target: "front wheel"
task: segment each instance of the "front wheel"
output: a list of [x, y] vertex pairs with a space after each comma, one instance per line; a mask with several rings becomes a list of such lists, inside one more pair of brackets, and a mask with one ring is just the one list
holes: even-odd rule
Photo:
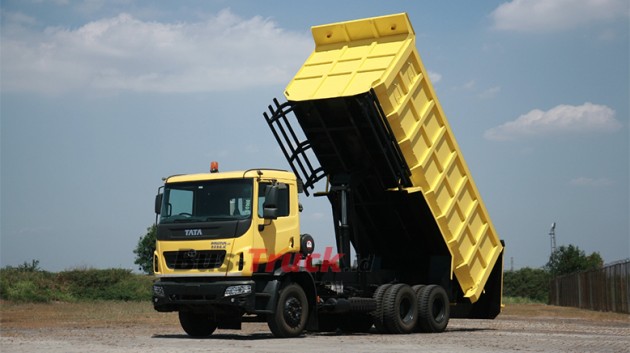
[[200, 314], [184, 311], [179, 311], [179, 319], [181, 326], [184, 330], [189, 336], [197, 338], [206, 337], [210, 336], [217, 328], [217, 323], [210, 315], [206, 314]]
[[296, 337], [302, 333], [306, 326], [308, 315], [308, 302], [303, 289], [298, 284], [290, 283], [280, 291], [275, 313], [268, 316], [268, 325], [271, 331], [276, 337], [283, 338]]

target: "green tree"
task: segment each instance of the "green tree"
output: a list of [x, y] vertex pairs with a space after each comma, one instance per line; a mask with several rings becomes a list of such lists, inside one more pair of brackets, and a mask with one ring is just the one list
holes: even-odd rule
[[601, 268], [603, 265], [603, 260], [598, 252], [594, 252], [590, 255], [586, 256], [583, 250], [580, 250], [579, 247], [572, 245], [561, 246], [552, 253], [548, 262], [545, 267], [549, 271], [552, 276], [558, 276], [575, 272], [597, 269]]
[[544, 269], [539, 268], [535, 269], [526, 267], [515, 271], [508, 271], [504, 273], [504, 295], [510, 297], [517, 297], [528, 298], [533, 300], [546, 302], [548, 300], [549, 292], [549, 283], [550, 277], [549, 272]]
[[[22, 264], [17, 267], [16, 269], [23, 272], [38, 272], [43, 270], [39, 267], [39, 260], [33, 259], [30, 263], [26, 261]], [[11, 267], [6, 267], [9, 268]]]
[[148, 274], [153, 274], [153, 260], [154, 252], [156, 248], [156, 237], [157, 229], [156, 225], [153, 225], [149, 227], [148, 226], [146, 235], [140, 237], [135, 250], [133, 251], [136, 256], [135, 262], [134, 263], [138, 265], [140, 270]]
[[586, 257], [587, 269], [599, 269], [603, 267], [604, 263], [603, 259], [599, 253], [597, 252], [593, 252], [592, 254]]

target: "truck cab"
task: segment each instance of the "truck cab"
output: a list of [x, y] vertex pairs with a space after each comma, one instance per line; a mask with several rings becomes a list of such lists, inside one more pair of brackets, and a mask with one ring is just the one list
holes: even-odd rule
[[242, 315], [270, 312], [280, 282], [269, 281], [276, 269], [267, 264], [285, 256], [301, 257], [298, 188], [295, 175], [285, 171], [262, 169], [221, 173], [215, 168], [211, 173], [172, 176], [165, 179], [164, 185], [156, 197], [155, 210], [158, 216], [156, 250], [154, 254], [154, 271], [159, 280], [154, 285], [153, 305], [157, 311], [178, 311], [185, 330], [195, 336], [203, 335], [217, 327], [233, 328], [240, 325]]

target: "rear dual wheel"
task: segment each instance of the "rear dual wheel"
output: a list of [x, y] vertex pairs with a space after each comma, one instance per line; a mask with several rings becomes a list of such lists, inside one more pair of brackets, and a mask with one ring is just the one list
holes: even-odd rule
[[404, 334], [414, 332], [436, 333], [445, 331], [450, 317], [450, 302], [446, 291], [440, 285], [417, 285], [410, 287], [405, 284], [387, 284], [379, 286], [373, 296], [377, 304], [377, 309], [371, 314], [378, 332], [383, 333]]
[[421, 332], [434, 333], [443, 332], [447, 327], [450, 316], [450, 305], [447, 293], [440, 285], [428, 285], [417, 290], [418, 310], [418, 316], [417, 329]]
[[373, 316], [377, 330], [382, 333], [403, 334], [407, 334], [413, 332], [417, 321], [417, 299], [415, 294], [411, 287], [405, 284], [397, 284], [393, 285], [384, 285], [378, 288], [373, 297], [377, 300], [377, 310], [374, 311]]
[[383, 300], [384, 296], [387, 291], [392, 285], [390, 284], [385, 284], [378, 287], [376, 291], [374, 292], [373, 297], [375, 299], [377, 307], [375, 311], [372, 313], [374, 324], [378, 332], [383, 333], [387, 333], [387, 329], [383, 319], [383, 314], [384, 304]]
[[413, 332], [417, 321], [417, 302], [415, 294], [411, 287], [405, 284], [396, 284], [387, 291], [384, 298], [383, 318], [389, 333], [398, 334], [407, 334]]

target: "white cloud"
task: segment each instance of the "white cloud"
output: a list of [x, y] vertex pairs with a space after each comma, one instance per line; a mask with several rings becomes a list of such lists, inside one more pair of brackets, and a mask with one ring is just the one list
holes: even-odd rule
[[613, 185], [612, 179], [604, 178], [599, 178], [595, 179], [586, 177], [579, 177], [570, 181], [569, 184], [573, 186], [580, 187], [605, 187]]
[[489, 88], [481, 92], [478, 96], [483, 99], [491, 99], [496, 97], [501, 90], [501, 87], [499, 86], [496, 86]]
[[2, 91], [39, 92], [53, 94], [89, 90], [154, 92], [206, 92], [285, 83], [293, 76], [314, 45], [306, 34], [284, 31], [273, 22], [259, 17], [243, 19], [225, 10], [203, 21], [192, 23], [168, 23], [143, 21], [126, 14], [94, 21], [75, 29], [55, 27], [39, 31], [28, 27], [24, 18], [3, 25], [1, 36], [2, 70]]
[[428, 74], [430, 79], [433, 84], [440, 82], [442, 78], [442, 75], [436, 72], [430, 71], [428, 71]]
[[474, 89], [476, 84], [475, 80], [470, 80], [461, 87], [466, 90], [470, 90]]
[[484, 99], [492, 99], [496, 97], [501, 91], [501, 86], [494, 86], [484, 89], [478, 85], [474, 79], [468, 81], [461, 85], [451, 87], [455, 91], [460, 91], [467, 92], [467, 94], [475, 95], [477, 98]]
[[514, 0], [498, 6], [490, 15], [494, 22], [494, 28], [501, 30], [528, 32], [546, 32], [571, 29], [585, 25], [600, 22], [608, 22], [620, 17], [628, 17], [629, 11], [627, 0]]
[[485, 132], [484, 137], [490, 140], [514, 140], [522, 138], [555, 135], [592, 133], [608, 133], [613, 132], [621, 128], [621, 124], [615, 117], [615, 111], [606, 106], [593, 104], [588, 102], [579, 106], [563, 105], [559, 105], [547, 111], [536, 109], [522, 115], [515, 120], [490, 129]]

